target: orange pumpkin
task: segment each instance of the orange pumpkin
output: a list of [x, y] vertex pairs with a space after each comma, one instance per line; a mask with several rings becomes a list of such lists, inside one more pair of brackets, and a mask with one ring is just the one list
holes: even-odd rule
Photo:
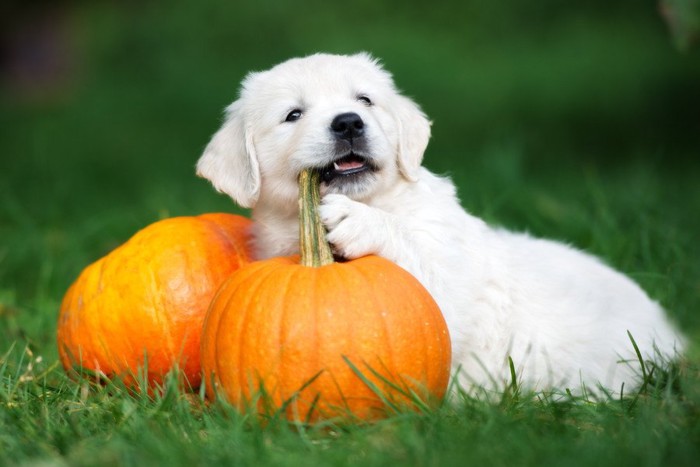
[[60, 308], [57, 335], [59, 355], [65, 370], [77, 366], [107, 375], [121, 377], [129, 387], [135, 384], [135, 377], [146, 367], [149, 383], [161, 383], [164, 376], [177, 364], [191, 386], [196, 387], [201, 383], [200, 348], [201, 328], [207, 308], [218, 287], [233, 271], [249, 261], [248, 232], [251, 221], [241, 216], [215, 213], [191, 217], [175, 217], [156, 222], [139, 231], [124, 244], [84, 269], [67, 291]]
[[209, 397], [221, 394], [241, 410], [250, 407], [262, 412], [283, 410], [288, 418], [311, 421], [323, 418], [352, 415], [368, 420], [383, 416], [391, 405], [412, 405], [415, 401], [412, 391], [424, 400], [438, 400], [444, 395], [449, 379], [451, 349], [448, 331], [441, 313], [431, 296], [412, 275], [389, 261], [374, 255], [336, 264], [324, 239], [325, 233], [315, 214], [318, 198], [318, 177], [305, 171], [300, 178], [301, 264], [298, 257], [272, 259], [253, 263], [237, 270], [216, 295], [205, 320], [202, 339], [202, 367]]

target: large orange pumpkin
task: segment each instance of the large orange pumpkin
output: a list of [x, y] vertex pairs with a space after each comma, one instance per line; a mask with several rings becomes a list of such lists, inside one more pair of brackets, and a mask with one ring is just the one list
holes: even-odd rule
[[318, 176], [304, 172], [300, 178], [301, 228], [301, 265], [298, 257], [279, 258], [253, 263], [236, 271], [217, 294], [206, 317], [202, 339], [202, 367], [209, 397], [222, 395], [239, 408], [270, 412], [282, 410], [289, 419], [312, 421], [321, 418], [352, 415], [365, 419], [381, 417], [394, 405], [413, 405], [418, 397], [425, 401], [438, 400], [444, 395], [449, 379], [451, 349], [448, 331], [441, 313], [431, 296], [412, 275], [389, 261], [374, 255], [347, 262], [334, 262], [315, 212], [318, 201]]
[[135, 377], [146, 368], [149, 383], [161, 383], [165, 375], [177, 364], [193, 388], [201, 383], [200, 350], [201, 327], [210, 302], [222, 282], [236, 269], [251, 260], [248, 245], [250, 220], [236, 215], [215, 213], [191, 217], [175, 217], [156, 222], [138, 232], [124, 244], [85, 268], [68, 290], [61, 304], [57, 335], [59, 353], [62, 364], [67, 370], [77, 366], [107, 375], [122, 377], [128, 386], [135, 385]]

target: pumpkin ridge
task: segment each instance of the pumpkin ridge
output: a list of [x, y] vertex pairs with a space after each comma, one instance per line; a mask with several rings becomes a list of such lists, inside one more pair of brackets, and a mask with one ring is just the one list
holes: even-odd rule
[[[428, 348], [429, 340], [427, 339], [426, 328], [423, 324], [422, 320], [430, 318], [429, 314], [423, 314], [417, 305], [417, 300], [410, 300], [410, 305], [412, 309], [412, 314], [416, 315], [414, 319], [421, 320], [421, 325], [417, 327], [420, 333], [419, 335], [413, 334], [410, 338], [411, 342], [416, 344], [420, 342], [422, 348]], [[429, 356], [424, 354], [419, 356], [421, 359], [413, 363], [419, 363], [421, 376], [426, 382], [432, 381], [430, 369], [431, 365], [428, 361]], [[398, 292], [403, 295], [415, 298], [417, 293], [415, 288], [410, 286], [406, 280], [395, 281], [394, 286], [398, 288]], [[406, 381], [404, 378], [405, 375], [397, 375], [402, 384], [413, 384], [414, 381]], [[417, 281], [412, 275], [401, 268], [400, 272], [402, 276], [413, 278]], [[423, 294], [419, 293], [421, 300], [433, 299], [430, 296], [424, 297]], [[421, 391], [426, 388], [414, 388]], [[430, 324], [431, 329], [434, 327], [432, 321]], [[392, 320], [396, 317], [391, 316]]]
[[[425, 347], [430, 351], [430, 355], [424, 355], [422, 365], [424, 376], [426, 381], [432, 381], [439, 376], [438, 369], [434, 367], [430, 358], [433, 352], [438, 349], [432, 348], [429, 344], [430, 342], [429, 333], [437, 333], [441, 326], [446, 328], [442, 312], [435, 314], [425, 313], [422, 305], [418, 305], [421, 319], [425, 320], [428, 324], [424, 326], [420, 326], [422, 343], [423, 341]], [[415, 300], [414, 303], [424, 304], [426, 300], [434, 300], [430, 294], [424, 289], [410, 291], [420, 300]], [[450, 349], [451, 345], [448, 338], [447, 348]], [[441, 335], [439, 335], [441, 341], [445, 338]], [[406, 270], [404, 274], [411, 275]]]
[[[275, 392], [281, 400], [287, 399], [286, 389], [278, 382], [287, 381], [287, 367], [284, 356], [284, 351], [287, 347], [287, 339], [285, 338], [287, 330], [286, 322], [291, 307], [283, 305], [289, 301], [289, 296], [298, 294], [295, 285], [300, 283], [305, 284], [307, 279], [305, 267], [301, 267], [296, 264], [290, 267], [283, 269], [284, 274], [276, 281], [276, 286], [284, 292], [279, 294], [274, 302], [270, 302], [268, 305], [275, 304], [268, 309], [281, 309], [279, 316], [278, 322], [274, 324], [273, 329], [277, 329], [277, 343], [276, 348], [279, 353], [276, 357], [276, 371], [278, 383], [276, 388], [264, 388], [267, 390]], [[300, 371], [297, 367], [295, 371]]]
[[[212, 339], [216, 348], [225, 346], [222, 342], [224, 339], [221, 334], [223, 327], [221, 322], [224, 317], [223, 311], [219, 311], [220, 309], [224, 310], [229, 308], [235, 296], [235, 291], [241, 286], [240, 281], [234, 288], [230, 287], [231, 281], [244, 273], [239, 271], [238, 274], [234, 274], [226, 281], [225, 288], [227, 295], [223, 305], [220, 302], [220, 296], [216, 302], [216, 309], [210, 310], [209, 314], [216, 310], [216, 321], [213, 325], [214, 335]], [[213, 370], [213, 374], [210, 374], [212, 391], [216, 394], [217, 388], [217, 380], [222, 386], [221, 379], [224, 374], [219, 357], [215, 353], [212, 358]]]
[[[203, 325], [203, 338], [201, 342], [202, 374], [205, 384], [209, 382], [207, 388], [212, 388], [212, 393], [215, 392], [216, 380], [220, 374], [220, 370], [216, 356], [216, 349], [218, 345], [218, 331], [221, 319], [223, 314], [221, 306], [222, 302], [228, 306], [233, 300], [229, 285], [232, 281], [233, 276], [230, 276], [217, 292], [207, 311]], [[208, 332], [213, 329], [213, 335], [204, 340], [204, 333]]]
[[[228, 307], [232, 302], [234, 298], [233, 292], [238, 288], [229, 286], [239, 274], [244, 274], [240, 271], [238, 274], [234, 274], [227, 279], [210, 305], [210, 308], [207, 313], [204, 330], [213, 329], [213, 334], [206, 341], [212, 340], [214, 349], [223, 345], [220, 331], [222, 328], [221, 322], [223, 318], [222, 306]], [[217, 392], [220, 379], [223, 375], [218, 356], [215, 351], [209, 356], [209, 348], [201, 350], [208, 352], [203, 356], [213, 368], [201, 368], [205, 374], [203, 375], [205, 382], [209, 380], [213, 396]]]
[[[441, 352], [437, 356], [437, 360], [446, 360], [451, 363], [451, 342], [448, 329], [442, 312], [438, 313], [425, 313], [424, 304], [426, 300], [435, 301], [425, 288], [410, 291], [416, 299], [412, 302], [417, 304], [422, 318], [428, 324], [421, 326], [422, 338], [426, 344], [425, 347], [430, 351], [430, 355], [426, 355], [423, 364], [426, 381], [432, 381], [440, 378], [440, 374], [439, 369], [434, 366], [430, 357], [434, 356], [434, 352]], [[447, 355], [442, 354], [440, 346], [432, 347], [428, 345], [431, 340], [429, 333], [436, 333], [439, 337], [439, 341], [446, 341], [447, 345], [443, 346], [447, 353]], [[449, 372], [443, 385], [447, 386], [449, 379]], [[405, 275], [410, 275], [409, 271], [404, 271]], [[437, 334], [440, 329], [443, 329], [442, 333]]]
[[218, 326], [218, 319], [221, 314], [215, 307], [214, 304], [220, 300], [226, 285], [230, 279], [230, 278], [225, 280], [224, 281], [214, 295], [205, 315], [202, 325], [202, 338], [200, 341], [200, 352], [201, 370], [202, 382], [205, 386], [205, 390], [209, 388], [213, 377], [211, 369], [209, 371], [210, 375], [207, 375], [207, 371], [204, 367], [207, 365], [211, 364], [212, 353], [210, 340], [204, 340], [204, 331], [210, 327], [215, 319]]
[[[319, 361], [322, 355], [332, 355], [332, 360], [326, 364], [331, 366], [332, 371], [328, 371], [328, 381], [323, 388], [327, 391], [329, 387], [334, 387], [341, 401], [332, 404], [325, 402], [326, 409], [331, 411], [342, 410], [350, 411], [353, 401], [357, 397], [352, 394], [348, 395], [343, 392], [344, 380], [356, 378], [350, 374], [350, 369], [343, 359], [348, 357], [356, 364], [352, 355], [352, 349], [357, 343], [358, 330], [354, 324], [359, 324], [361, 332], [362, 319], [356, 319], [348, 324], [347, 314], [351, 314], [352, 310], [348, 310], [348, 302], [339, 303], [335, 295], [328, 298], [326, 294], [330, 295], [347, 289], [347, 283], [353, 281], [354, 264], [349, 267], [348, 263], [334, 263], [319, 270], [319, 275], [323, 273], [321, 290], [323, 295], [317, 294], [326, 306], [325, 311], [323, 328], [327, 333], [329, 328], [332, 335], [336, 334], [340, 328], [341, 333], [339, 337], [350, 345], [339, 346], [337, 340], [329, 340], [325, 336], [321, 339], [325, 344], [323, 349], [318, 351]], [[329, 309], [328, 300], [331, 304], [332, 316], [327, 310]], [[351, 305], [355, 306], [355, 297], [351, 297]], [[314, 305], [320, 309], [324, 308], [318, 304]], [[358, 293], [364, 293], [363, 289]], [[326, 399], [330, 395], [326, 393]]]
[[[426, 314], [425, 319], [429, 321], [429, 325], [421, 327], [422, 332], [421, 337], [423, 342], [428, 342], [428, 338], [427, 334], [429, 331], [433, 331], [437, 329], [436, 323], [436, 319]], [[431, 380], [435, 377], [434, 372], [432, 366], [426, 358], [423, 363], [424, 372], [427, 379]], [[433, 350], [429, 346], [429, 350]]]
[[[161, 332], [161, 338], [164, 340], [166, 353], [165, 358], [172, 359], [176, 356], [175, 345], [171, 331], [171, 322], [166, 315], [170, 313], [171, 304], [167, 300], [163, 293], [153, 293], [154, 290], [160, 290], [158, 287], [158, 279], [155, 273], [152, 269], [148, 269], [149, 278], [152, 282], [152, 286], [148, 288], [151, 297], [153, 318]], [[143, 357], [147, 367], [143, 368], [149, 376], [154, 371], [152, 367], [153, 359], [161, 357], [156, 355], [149, 355], [145, 349]], [[173, 364], [176, 368], [182, 362], [174, 360]], [[180, 254], [178, 252], [170, 254]]]
[[[371, 290], [374, 297], [375, 303], [379, 303], [378, 312], [378, 318], [381, 324], [382, 332], [382, 341], [386, 350], [389, 361], [380, 361], [381, 368], [373, 368], [376, 372], [384, 371], [389, 368], [396, 368], [396, 359], [394, 353], [394, 343], [387, 325], [387, 316], [391, 315], [391, 308], [386, 302], [386, 297], [380, 293], [375, 293], [376, 289], [382, 290], [378, 283], [377, 278], [381, 273], [377, 274], [373, 267], [372, 269], [373, 277], [369, 277], [369, 272], [365, 269], [353, 264], [356, 273], [362, 277], [367, 284], [367, 290]], [[401, 376], [386, 374], [385, 377], [389, 379]], [[395, 283], [391, 282], [390, 286], [395, 288]], [[370, 364], [366, 361], [365, 366]], [[369, 257], [366, 261], [370, 261]]]
[[[101, 307], [91, 311], [86, 318], [95, 325], [98, 332], [91, 336], [89, 353], [93, 354], [93, 362], [98, 373], [104, 371], [105, 375], [122, 377], [124, 362], [116, 359], [112, 354], [110, 347], [103, 337], [112, 334], [109, 328], [111, 316], [98, 316], [109, 312]], [[107, 271], [110, 265], [110, 261], [114, 253], [122, 249], [124, 245], [121, 245], [101, 259], [99, 261], [98, 289], [92, 292], [90, 299], [99, 304], [104, 303], [106, 290], [104, 282], [104, 275]], [[86, 269], [87, 274], [84, 278], [89, 279], [92, 271], [92, 265]], [[83, 351], [83, 359], [87, 357]], [[111, 375], [108, 368], [112, 368]]]
[[[255, 390], [257, 382], [254, 378], [259, 378], [259, 375], [251, 375], [245, 372], [247, 355], [243, 344], [247, 344], [252, 331], [247, 331], [251, 323], [257, 324], [257, 320], [261, 316], [255, 312], [260, 310], [260, 303], [259, 290], [267, 284], [270, 276], [275, 274], [277, 261], [273, 259], [254, 264], [254, 268], [245, 269], [247, 275], [246, 280], [238, 283], [236, 289], [246, 290], [245, 301], [237, 304], [236, 308], [244, 311], [239, 313], [241, 321], [233, 328], [237, 331], [235, 345], [241, 346], [238, 350], [238, 364], [234, 372], [242, 389], [242, 398], [248, 392], [247, 398], [254, 398], [260, 395], [250, 391]], [[217, 340], [221, 339], [221, 335], [229, 331], [219, 324], [217, 331]], [[240, 402], [249, 403], [253, 400], [241, 400]], [[236, 295], [235, 289], [230, 295]], [[223, 374], [220, 369], [219, 375]], [[225, 309], [229, 309], [228, 304]]]
[[[314, 346], [313, 353], [313, 366], [314, 372], [322, 372], [317, 383], [309, 387], [307, 391], [315, 390], [316, 394], [312, 394], [312, 398], [319, 396], [319, 403], [320, 407], [309, 407], [308, 411], [318, 412], [324, 405], [322, 389], [326, 384], [326, 378], [332, 378], [335, 380], [335, 375], [327, 368], [322, 366], [322, 356], [326, 354], [325, 350], [322, 347], [322, 343], [326, 342], [326, 337], [322, 330], [338, 325], [333, 318], [337, 318], [337, 313], [333, 312], [336, 315], [332, 317], [322, 305], [324, 288], [318, 286], [319, 281], [324, 282], [329, 281], [320, 279], [332, 273], [337, 276], [337, 263], [331, 263], [315, 269], [308, 274], [313, 277], [313, 282], [306, 287], [308, 290], [313, 291], [311, 307], [314, 314], [313, 321], [314, 326], [313, 331]], [[304, 414], [307, 418], [311, 416], [311, 413]], [[324, 395], [328, 398], [328, 393]]]
[[[313, 368], [319, 368], [319, 371], [323, 371], [321, 367], [321, 341], [322, 339], [319, 327], [320, 325], [319, 321], [321, 318], [321, 308], [319, 305], [319, 298], [318, 294], [314, 293], [314, 301], [312, 309], [314, 313], [314, 322], [313, 337], [315, 345], [314, 344], [313, 361]], [[315, 410], [316, 411], [320, 409], [316, 408], [310, 408], [309, 411]], [[306, 413], [307, 418], [313, 414], [310, 413]], [[311, 290], [316, 290], [315, 283]], [[314, 274], [317, 280], [319, 274]], [[317, 394], [322, 397], [317, 389]], [[324, 327], [325, 329], [325, 322]]]
[[[197, 217], [200, 221], [213, 227], [215, 232], [222, 238], [224, 238], [230, 249], [234, 251], [236, 257], [242, 258], [246, 258], [247, 261], [251, 260], [250, 254], [247, 252], [251, 250], [248, 247], [248, 249], [241, 247], [235, 236], [228, 229], [218, 222], [213, 220], [211, 217], [218, 214], [204, 214]], [[250, 226], [244, 227], [244, 233], [240, 236], [243, 238], [250, 238], [249, 232]], [[248, 240], [247, 244], [251, 242]]]
[[[239, 288], [258, 279], [255, 275], [249, 272], [258, 270], [259, 265], [252, 265], [247, 268], [237, 271], [228, 279], [219, 292], [218, 300], [212, 302], [208, 314], [217, 313], [211, 318], [216, 320], [215, 323], [209, 323], [207, 329], [211, 326], [214, 326], [212, 339], [216, 348], [221, 347], [227, 348], [226, 330], [223, 322], [227, 316], [221, 310], [228, 309], [232, 304], [234, 299], [236, 298], [235, 293]], [[217, 386], [224, 385], [222, 379], [227, 373], [226, 369], [217, 354], [214, 354], [210, 363], [213, 365], [213, 376], [211, 370], [209, 377], [213, 379], [211, 385], [213, 392], [217, 391]], [[245, 318], [245, 314], [238, 313], [234, 318], [238, 317], [240, 319]], [[221, 300], [224, 295], [224, 290], [226, 294], [225, 299], [221, 304]]]

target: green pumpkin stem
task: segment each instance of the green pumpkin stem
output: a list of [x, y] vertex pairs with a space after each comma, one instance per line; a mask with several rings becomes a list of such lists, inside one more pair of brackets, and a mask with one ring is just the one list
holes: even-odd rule
[[299, 175], [299, 212], [301, 265], [311, 267], [319, 267], [334, 263], [333, 255], [330, 246], [326, 240], [326, 231], [320, 220], [318, 209], [320, 202], [320, 175], [317, 170], [306, 169]]

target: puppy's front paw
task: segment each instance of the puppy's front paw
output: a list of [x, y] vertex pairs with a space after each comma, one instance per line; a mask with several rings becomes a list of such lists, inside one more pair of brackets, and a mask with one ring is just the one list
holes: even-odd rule
[[347, 259], [353, 259], [370, 254], [380, 254], [381, 237], [383, 235], [381, 212], [362, 203], [354, 201], [343, 195], [329, 194], [322, 199], [319, 213], [322, 221], [328, 231], [327, 238], [332, 245], [335, 253]]

